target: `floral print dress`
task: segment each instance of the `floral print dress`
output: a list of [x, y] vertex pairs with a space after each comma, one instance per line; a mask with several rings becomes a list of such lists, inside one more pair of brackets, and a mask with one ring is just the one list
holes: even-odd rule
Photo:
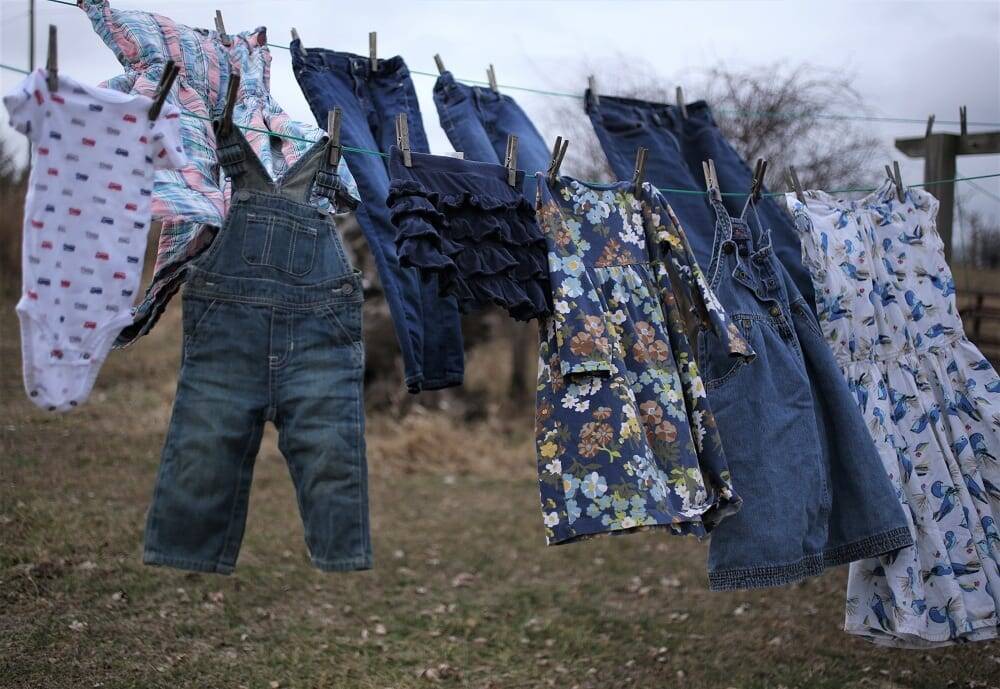
[[[713, 328], [734, 356], [753, 357], [748, 345], [731, 325], [705, 280], [663, 198], [646, 184], [639, 199], [628, 182], [607, 186], [590, 185], [565, 177], [552, 181], [538, 174], [538, 219], [547, 242], [554, 314], [542, 321], [536, 416], [536, 439], [541, 503], [548, 544], [563, 543], [603, 533], [630, 531], [648, 527], [665, 527], [674, 533], [704, 536], [724, 517], [739, 508], [740, 500], [734, 490], [686, 330], [696, 315], [696, 327]], [[647, 239], [661, 249], [657, 261], [650, 261]], [[661, 292], [672, 295], [667, 309], [661, 302]]]
[[995, 521], [1000, 514], [1000, 376], [966, 336], [954, 298], [955, 286], [935, 224], [938, 201], [924, 190], [910, 189], [901, 203], [888, 183], [858, 202], [841, 201], [822, 192], [807, 191], [805, 204], [787, 196], [802, 242], [803, 260], [813, 277], [821, 325], [862, 412], [909, 521], [915, 544], [885, 557], [854, 562], [849, 570], [846, 630], [885, 645], [920, 648], [996, 637], [1000, 602], [1000, 538]]

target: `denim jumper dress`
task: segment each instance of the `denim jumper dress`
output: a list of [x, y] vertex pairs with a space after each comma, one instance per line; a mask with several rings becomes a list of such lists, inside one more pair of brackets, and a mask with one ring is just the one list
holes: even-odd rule
[[[733, 358], [710, 331], [701, 331], [698, 342], [699, 362], [731, 471], [734, 488], [743, 499], [742, 510], [722, 521], [713, 532], [709, 553], [709, 579], [712, 590], [745, 589], [784, 585], [822, 572], [826, 567], [896, 550], [912, 542], [905, 518], [846, 385], [834, 386], [822, 371], [831, 355], [813, 315], [773, 253], [769, 232], [757, 227], [756, 233], [745, 220], [731, 218], [720, 200], [712, 200], [717, 220], [708, 280], [713, 291], [756, 354], [756, 359]], [[838, 441], [830, 438], [833, 430], [846, 436]]]
[[278, 446], [288, 464], [313, 564], [324, 570], [357, 570], [371, 567], [362, 391], [364, 360], [361, 325], [362, 289], [360, 274], [349, 264], [331, 217], [309, 203], [312, 194], [333, 198], [339, 184], [335, 170], [328, 163], [326, 141], [316, 144], [276, 182], [271, 179], [237, 127], [222, 135], [216, 122], [218, 157], [233, 184], [232, 203], [224, 224], [210, 248], [191, 265], [183, 297], [183, 357], [177, 392], [146, 529], [144, 563], [208, 572], [232, 573], [243, 536], [253, 467], [266, 421], [272, 421], [279, 433]]

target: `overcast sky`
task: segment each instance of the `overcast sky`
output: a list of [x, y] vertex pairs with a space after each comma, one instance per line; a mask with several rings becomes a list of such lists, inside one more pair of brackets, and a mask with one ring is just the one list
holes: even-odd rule
[[[957, 120], [959, 105], [967, 104], [969, 121], [1000, 124], [1000, 2], [942, 2], [679, 1], [613, 2], [583, 1], [485, 2], [462, 0], [331, 2], [319, 0], [113, 0], [112, 6], [155, 11], [192, 26], [212, 27], [215, 8], [221, 9], [229, 32], [267, 26], [271, 43], [287, 43], [291, 26], [297, 27], [306, 45], [367, 54], [368, 31], [378, 30], [379, 55], [402, 55], [412, 70], [434, 72], [433, 53], [439, 53], [455, 76], [482, 79], [488, 63], [494, 63], [500, 83], [582, 93], [586, 66], [627, 56], [651, 66], [668, 81], [706, 65], [723, 64], [739, 68], [769, 65], [780, 59], [791, 64], [806, 62], [856, 74], [855, 85], [878, 115]], [[111, 52], [91, 29], [84, 13], [74, 7], [38, 0], [37, 59], [44, 63], [46, 27], [51, 22], [59, 26], [61, 65], [78, 80], [95, 83], [122, 71]], [[0, 60], [7, 65], [27, 66], [27, 0], [0, 0]], [[314, 122], [291, 71], [289, 52], [274, 48], [272, 67], [272, 95], [294, 117]], [[432, 77], [413, 75], [432, 149], [436, 152], [450, 150], [431, 100]], [[545, 113], [553, 98], [511, 91], [549, 140], [557, 134]], [[1000, 172], [1000, 155], [960, 158], [959, 176]], [[1000, 217], [1000, 202], [967, 184], [958, 189], [969, 206]], [[893, 137], [922, 135], [924, 125], [869, 125], [886, 143], [889, 151]], [[904, 181], [922, 181], [922, 162], [901, 158]], [[23, 77], [0, 69], [0, 87], [6, 92]], [[984, 191], [1000, 198], [1000, 178], [977, 182]], [[613, 84], [601, 84], [601, 91], [614, 93]], [[698, 97], [697, 88], [688, 88], [690, 99]], [[3, 124], [4, 137], [16, 136]], [[937, 125], [939, 131], [958, 127]]]

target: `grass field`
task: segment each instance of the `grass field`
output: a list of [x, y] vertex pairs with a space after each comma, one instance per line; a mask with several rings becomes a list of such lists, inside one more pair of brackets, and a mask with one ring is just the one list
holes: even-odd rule
[[387, 417], [370, 418], [371, 496], [376, 569], [363, 573], [323, 575], [308, 564], [288, 473], [270, 434], [258, 459], [246, 539], [235, 576], [198, 575], [141, 565], [142, 529], [170, 409], [178, 363], [178, 308], [140, 345], [110, 357], [90, 403], [67, 416], [35, 411], [21, 391], [16, 318], [5, 303], [0, 320], [2, 418], [0, 424], [0, 686], [5, 689], [110, 687], [387, 688], [417, 687], [714, 688], [974, 688], [1000, 686], [1000, 646], [991, 643], [916, 653], [875, 648], [841, 632], [845, 568], [783, 590], [722, 594], [707, 591], [703, 544], [654, 532], [554, 548], [543, 545], [528, 416], [503, 425], [463, 425], [439, 411], [411, 413], [403, 423]]

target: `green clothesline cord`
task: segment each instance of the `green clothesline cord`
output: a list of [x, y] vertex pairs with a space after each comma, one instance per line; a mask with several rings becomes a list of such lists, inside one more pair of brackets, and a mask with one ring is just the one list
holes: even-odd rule
[[[932, 186], [974, 180], [1000, 177], [1000, 173], [933, 181], [910, 185], [907, 188]], [[820, 115], [816, 117], [831, 119], [860, 119], [882, 121], [923, 123], [925, 121], [908, 118], [883, 118], [859, 116]], [[275, 133], [268, 130], [249, 126], [237, 125], [240, 129], [312, 144], [318, 141], [292, 135]], [[502, 85], [506, 89], [518, 90], [547, 95], [583, 98], [576, 94], [553, 92], [525, 87]], [[661, 193], [698, 195], [707, 194], [706, 190], [658, 188]], [[378, 156], [388, 158], [388, 154], [372, 150], [347, 146], [341, 146], [344, 151]], [[877, 188], [851, 188], [827, 191], [831, 194], [862, 193], [874, 192]], [[182, 111], [181, 115], [211, 122], [211, 118], [186, 111]], [[1, 68], [25, 74], [30, 73], [25, 70], [0, 63]], [[737, 192], [722, 192], [722, 196], [743, 197], [747, 193]], [[65, 0], [48, 0], [56, 3], [76, 7], [76, 3]], [[458, 80], [463, 82], [478, 85], [488, 85], [487, 82], [475, 80]], [[968, 122], [967, 125], [1000, 126], [994, 123]], [[414, 74], [436, 77], [434, 73], [409, 70]], [[290, 50], [289, 46], [267, 43], [267, 46]], [[764, 196], [781, 196], [786, 192], [766, 192]], [[779, 116], [774, 113], [756, 113], [762, 115]], [[947, 124], [959, 124], [958, 122], [938, 121]]]
[[1, 63], [0, 64], [0, 68], [27, 75], [31, 73], [27, 70], [20, 68]]
[[[902, 117], [829, 114], [811, 115], [817, 119], [851, 121], [849, 120], [907, 124], [926, 124], [926, 118], [906, 118]], [[742, 111], [719, 109], [716, 113], [734, 117], [751, 116], [778, 119], [798, 119], [801, 114], [763, 111]], [[582, 100], [584, 96], [578, 93], [560, 92], [521, 86], [498, 84], [499, 88], [557, 97], [573, 98]], [[1000, 127], [1000, 123], [992, 122], [967, 121], [967, 126]], [[456, 77], [456, 81], [477, 86], [489, 86], [488, 82], [472, 79], [461, 79]], [[439, 77], [437, 73], [414, 70], [410, 70], [410, 73], [434, 78]], [[272, 43], [266, 43], [268, 47], [290, 51], [290, 46]], [[960, 121], [946, 120], [935, 120], [940, 125], [960, 125]], [[51, 2], [76, 7], [76, 3], [68, 0], [48, 0]]]

